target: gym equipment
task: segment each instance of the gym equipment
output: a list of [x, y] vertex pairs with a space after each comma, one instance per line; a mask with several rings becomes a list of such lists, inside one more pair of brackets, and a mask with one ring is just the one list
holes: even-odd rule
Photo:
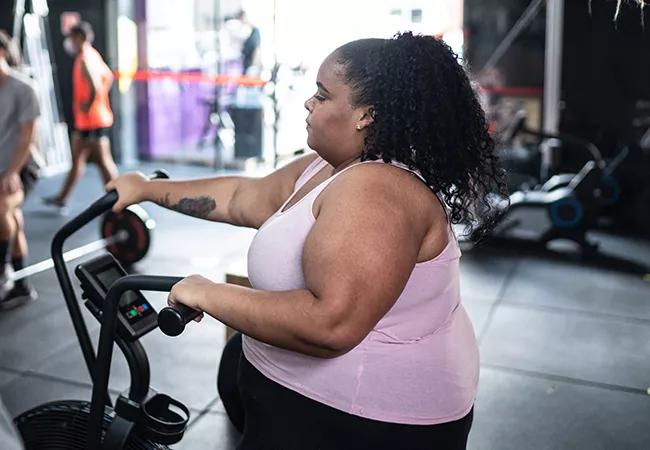
[[[110, 253], [124, 266], [128, 267], [144, 258], [148, 252], [151, 244], [151, 236], [156, 223], [140, 205], [131, 205], [119, 213], [108, 211], [103, 215], [100, 226], [100, 234], [102, 238], [69, 251], [63, 254], [64, 261], [68, 262], [104, 248]], [[33, 264], [13, 273], [11, 279], [15, 281], [41, 272], [54, 267], [53, 259], [49, 258], [40, 262]], [[169, 178], [168, 174], [162, 170], [157, 170], [157, 178]]]
[[[597, 250], [597, 245], [588, 241], [585, 233], [595, 225], [598, 214], [604, 203], [602, 183], [605, 164], [598, 148], [592, 143], [564, 134], [552, 134], [533, 131], [525, 127], [525, 113], [521, 112], [516, 115], [515, 119], [502, 135], [506, 142], [511, 141], [520, 133], [526, 133], [542, 139], [553, 140], [550, 145], [542, 146], [539, 180], [541, 184], [532, 189], [520, 189], [511, 194], [509, 198], [495, 203], [501, 210], [500, 217], [492, 232], [492, 237], [534, 242], [544, 245], [555, 239], [568, 239], [578, 243], [584, 254], [593, 253]], [[549, 178], [557, 166], [559, 143], [578, 145], [587, 150], [592, 157], [577, 174], [566, 174]]]
[[[151, 219], [143, 208], [138, 205], [132, 205], [118, 213], [110, 211], [105, 214], [102, 219], [100, 230], [102, 237], [107, 240], [106, 244], [106, 248], [122, 265], [129, 266], [141, 260], [147, 253], [150, 247], [151, 241], [151, 233], [155, 226], [155, 222]], [[112, 239], [108, 239], [113, 236], [117, 238]]]
[[45, 176], [63, 172], [70, 168], [71, 160], [68, 132], [68, 128], [61, 114], [61, 95], [57, 78], [58, 68], [55, 59], [55, 54], [49, 24], [49, 6], [47, 1], [29, 2], [22, 0], [15, 1], [13, 36], [22, 44], [24, 63], [21, 70], [32, 77], [39, 95], [39, 101], [42, 120], [37, 121], [38, 131], [37, 135], [39, 152], [42, 157], [40, 172]]
[[598, 188], [601, 172], [594, 161], [588, 161], [579, 173], [573, 176], [567, 186], [557, 188], [551, 191], [534, 190], [526, 191], [517, 191], [510, 195], [509, 199], [496, 203], [501, 210], [501, 215], [492, 232], [492, 237], [536, 242], [545, 246], [549, 242], [556, 239], [568, 239], [578, 243], [585, 254], [596, 252], [597, 245], [588, 241], [585, 232], [593, 226], [599, 207], [594, 197], [594, 191]]
[[[593, 143], [566, 133], [551, 134], [529, 129], [526, 125], [526, 111], [520, 110], [515, 115], [514, 119], [501, 134], [501, 141], [512, 146], [517, 136], [526, 135], [540, 139], [539, 150], [535, 149], [524, 155], [509, 155], [507, 151], [501, 153], [501, 157], [509, 171], [509, 179], [514, 180], [525, 180], [522, 185], [535, 186], [536, 189], [549, 192], [558, 188], [567, 187], [575, 175], [574, 173], [557, 173], [560, 167], [562, 147], [568, 145], [586, 150], [601, 171], [601, 176], [598, 186], [593, 192], [596, 201], [603, 207], [611, 206], [620, 200], [621, 188], [618, 180], [614, 175], [616, 170], [629, 154], [629, 147], [623, 147], [615, 157], [608, 162], [604, 160], [598, 147]], [[532, 173], [533, 167], [538, 168], [539, 174], [536, 178]], [[521, 186], [515, 183], [509, 182], [510, 188]], [[522, 171], [523, 166], [527, 168]]]
[[[513, 118], [505, 128], [499, 132], [499, 139], [501, 146], [500, 156], [510, 175], [514, 172], [516, 177], [523, 178], [527, 177], [531, 180], [533, 185], [545, 183], [559, 169], [560, 155], [563, 146], [568, 144], [585, 150], [589, 154], [589, 158], [596, 162], [601, 168], [606, 165], [597, 146], [590, 142], [564, 133], [552, 134], [530, 129], [526, 125], [527, 115], [525, 110], [518, 110]], [[516, 140], [523, 135], [532, 137], [537, 140], [534, 145], [530, 146], [515, 145]]]
[[[110, 210], [117, 200], [117, 193], [112, 190], [62, 227], [54, 236], [51, 247], [54, 266], [93, 385], [91, 402], [66, 400], [53, 402], [33, 408], [17, 417], [15, 423], [24, 440], [26, 450], [50, 448], [73, 450], [164, 449], [181, 439], [189, 420], [189, 410], [180, 402], [149, 387], [150, 374], [148, 358], [138, 339], [157, 327], [158, 314], [139, 290], [168, 291], [182, 278], [158, 276], [128, 275], [116, 259], [107, 252], [77, 266], [75, 272], [81, 283], [85, 305], [102, 326], [96, 356], [64, 261], [62, 249], [66, 239], [93, 219]], [[128, 363], [130, 375], [130, 388], [119, 396], [113, 409], [108, 394], [108, 383], [114, 342], [120, 348]], [[182, 326], [199, 313], [186, 308], [166, 308], [165, 316], [171, 314], [177, 320], [183, 320]]]
[[[616, 170], [627, 156], [629, 153], [629, 147], [623, 147], [619, 153], [608, 163], [604, 166], [598, 186], [594, 193], [600, 205], [604, 207], [611, 206], [617, 203], [621, 196], [621, 187], [619, 181], [614, 175]], [[540, 190], [549, 192], [555, 189], [568, 186], [575, 174], [565, 173], [551, 176], [541, 187]]]
[[200, 311], [195, 310], [179, 303], [178, 305], [170, 306], [163, 308], [158, 315], [158, 325], [162, 332], [167, 335], [172, 337], [180, 335], [185, 330], [185, 325], [201, 314]]

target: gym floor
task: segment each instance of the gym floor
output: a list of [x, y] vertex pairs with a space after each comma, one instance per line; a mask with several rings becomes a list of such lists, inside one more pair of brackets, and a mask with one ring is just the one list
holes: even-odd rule
[[[650, 385], [650, 281], [624, 271], [588, 266], [565, 258], [492, 246], [465, 252], [461, 260], [463, 302], [470, 313], [480, 342], [482, 369], [474, 422], [468, 449], [650, 449], [650, 399], [647, 390]], [[41, 296], [37, 302], [0, 314], [0, 394], [12, 415], [41, 403], [58, 399], [90, 399], [90, 382], [53, 270], [35, 275], [31, 280]], [[224, 326], [208, 318], [200, 324], [190, 324], [182, 337], [170, 338], [155, 330], [143, 339], [152, 367], [152, 385], [184, 402], [192, 411], [192, 422], [179, 449], [234, 449], [236, 439], [216, 392], [216, 370], [224, 338]], [[176, 275], [200, 273], [219, 281], [229, 266], [243, 260], [254, 231], [187, 218], [152, 205], [144, 206], [157, 222], [152, 249], [136, 269], [147, 274]], [[30, 263], [48, 258], [51, 235], [71, 216], [85, 207], [102, 192], [97, 172], [91, 167], [73, 196], [67, 219], [40, 205], [40, 197], [59, 189], [62, 175], [41, 180], [25, 205], [26, 228], [31, 251]], [[650, 242], [597, 233], [603, 253], [650, 266]], [[120, 354], [115, 355], [110, 387], [114, 395], [128, 386], [128, 370]], [[175, 166], [168, 168], [173, 177], [196, 177], [212, 173], [206, 168]], [[98, 224], [81, 231], [70, 245], [77, 245], [97, 239]], [[147, 295], [158, 309], [165, 303], [164, 295]], [[99, 325], [86, 313], [95, 341]], [[139, 169], [146, 172], [154, 167], [145, 165]]]

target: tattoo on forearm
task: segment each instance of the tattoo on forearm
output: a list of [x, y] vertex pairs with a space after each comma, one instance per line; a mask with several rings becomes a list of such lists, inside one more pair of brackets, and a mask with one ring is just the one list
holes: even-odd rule
[[204, 219], [208, 218], [210, 214], [216, 207], [216, 203], [214, 199], [208, 196], [201, 196], [194, 198], [181, 198], [176, 204], [172, 204], [169, 198], [171, 193], [166, 193], [164, 198], [159, 198], [158, 203], [162, 206], [177, 211], [181, 213]]

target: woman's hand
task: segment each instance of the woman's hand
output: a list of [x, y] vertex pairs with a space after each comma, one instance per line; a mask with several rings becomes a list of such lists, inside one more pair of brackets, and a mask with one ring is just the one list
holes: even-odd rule
[[112, 209], [115, 212], [119, 212], [130, 205], [139, 203], [147, 199], [145, 193], [145, 188], [149, 180], [141, 172], [130, 172], [115, 179], [107, 183], [105, 187], [107, 191], [116, 190], [118, 194], [118, 200]]
[[[168, 305], [173, 306], [176, 304], [181, 304], [200, 311], [203, 311], [203, 305], [209, 290], [217, 284], [208, 279], [199, 275], [190, 275], [174, 285], [168, 297]], [[199, 322], [203, 317], [203, 312], [193, 320]]]

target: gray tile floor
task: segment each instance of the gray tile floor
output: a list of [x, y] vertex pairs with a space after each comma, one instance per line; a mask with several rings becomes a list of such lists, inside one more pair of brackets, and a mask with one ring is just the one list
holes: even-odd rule
[[[481, 344], [482, 373], [469, 446], [470, 450], [541, 449], [650, 449], [650, 398], [646, 391], [650, 385], [650, 282], [637, 275], [586, 266], [567, 260], [493, 247], [466, 252], [461, 260], [463, 297]], [[12, 415], [44, 402], [64, 398], [89, 399], [91, 385], [53, 272], [49, 270], [32, 278], [42, 298], [24, 307], [0, 314], [0, 394]], [[224, 326], [208, 318], [199, 325], [193, 323], [182, 337], [171, 340], [155, 330], [143, 339], [152, 367], [152, 385], [182, 400], [192, 411], [193, 421], [179, 449], [234, 449], [236, 438], [215, 390], [216, 367], [224, 340]], [[144, 205], [158, 223], [150, 253], [137, 267], [143, 273], [170, 275], [201, 273], [216, 279], [222, 278], [226, 267], [244, 256], [253, 231], [189, 219], [151, 205]], [[48, 257], [51, 234], [67, 220], [39, 205], [39, 198], [59, 187], [61, 176], [42, 180], [25, 207], [31, 263]], [[598, 234], [604, 252], [650, 265], [650, 242]], [[102, 192], [96, 171], [91, 168], [73, 197], [70, 214], [80, 210]], [[128, 370], [120, 355], [115, 354], [110, 391], [115, 395], [128, 385]], [[194, 177], [211, 173], [207, 168], [169, 167], [174, 177]], [[97, 225], [82, 231], [72, 242], [73, 246], [97, 238]], [[164, 302], [164, 295], [150, 295], [150, 300], [159, 308]], [[86, 314], [95, 340], [97, 324]]]

